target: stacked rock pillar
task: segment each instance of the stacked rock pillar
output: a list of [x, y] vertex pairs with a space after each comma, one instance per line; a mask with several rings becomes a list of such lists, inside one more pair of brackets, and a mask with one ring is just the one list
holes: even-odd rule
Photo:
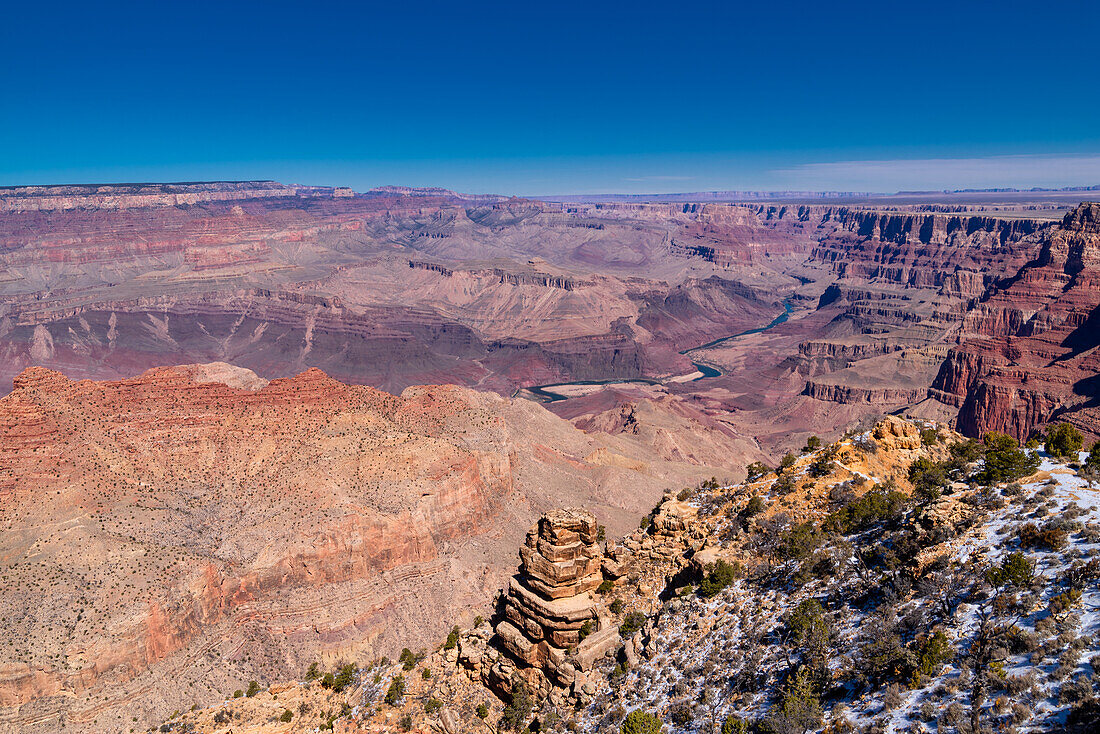
[[[594, 516], [581, 510], [567, 509], [548, 513], [528, 532], [525, 544], [521, 549], [520, 571], [512, 579], [503, 604], [504, 619], [496, 626], [496, 639], [514, 662], [514, 676], [534, 692], [549, 693], [552, 688], [576, 688], [584, 679], [584, 674], [600, 657], [620, 646], [619, 633], [593, 592], [603, 580], [601, 569], [602, 553], [597, 541], [598, 525]], [[509, 690], [516, 680], [503, 680], [511, 672], [506, 667], [494, 666], [496, 685]]]

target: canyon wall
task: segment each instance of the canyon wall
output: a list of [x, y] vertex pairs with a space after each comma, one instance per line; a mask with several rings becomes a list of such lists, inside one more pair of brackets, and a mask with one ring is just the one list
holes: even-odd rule
[[1045, 232], [1038, 255], [1012, 276], [999, 281], [965, 313], [963, 342], [951, 351], [932, 386], [934, 397], [959, 406], [958, 427], [965, 434], [976, 436], [990, 430], [1004, 431], [1022, 440], [1043, 423], [1060, 419], [1074, 423], [1091, 436], [1100, 435], [1100, 360], [1096, 347], [1100, 345], [1100, 204], [1085, 203], [1066, 215], [1061, 225]]
[[159, 368], [118, 382], [73, 381], [54, 371], [32, 367], [17, 377], [14, 392], [0, 400], [0, 584], [0, 612], [6, 631], [0, 650], [0, 729], [111, 728], [118, 715], [158, 718], [197, 699], [219, 700], [249, 680], [299, 676], [311, 662], [375, 656], [433, 643], [506, 580], [514, 546], [539, 513], [563, 503], [584, 501], [613, 532], [623, 530], [671, 484], [697, 480], [714, 470], [662, 461], [628, 438], [585, 434], [535, 404], [449, 386], [411, 387], [398, 396], [338, 382], [318, 370], [268, 382], [237, 366], [211, 364]]

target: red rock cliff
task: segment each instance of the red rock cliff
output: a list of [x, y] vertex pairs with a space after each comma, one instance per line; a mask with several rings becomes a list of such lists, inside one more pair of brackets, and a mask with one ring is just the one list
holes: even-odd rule
[[1045, 233], [1038, 255], [1014, 276], [997, 283], [967, 312], [963, 331], [970, 336], [949, 353], [932, 387], [934, 397], [961, 406], [957, 424], [962, 432], [977, 436], [989, 430], [1004, 431], [1023, 440], [1035, 427], [1050, 420], [1068, 420], [1093, 435], [1100, 434], [1100, 317], [1100, 204], [1086, 202], [1067, 214], [1060, 226]]

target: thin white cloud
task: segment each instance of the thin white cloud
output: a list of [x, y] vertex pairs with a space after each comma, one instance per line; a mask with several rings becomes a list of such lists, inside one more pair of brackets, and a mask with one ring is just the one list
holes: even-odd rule
[[627, 177], [622, 179], [623, 181], [630, 182], [666, 181], [686, 181], [693, 180], [694, 177], [690, 176], [666, 175], [649, 175], [651, 176], [633, 177]]
[[1056, 188], [1072, 186], [1090, 186], [1100, 184], [1100, 155], [1072, 156], [1017, 155], [976, 158], [870, 160], [804, 164], [775, 170], [774, 175], [792, 188], [811, 190], [838, 190], [891, 192], [901, 190], [931, 190], [977, 188]]

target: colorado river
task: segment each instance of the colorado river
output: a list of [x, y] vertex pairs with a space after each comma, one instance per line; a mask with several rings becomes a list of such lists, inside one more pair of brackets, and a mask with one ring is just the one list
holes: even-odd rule
[[[514, 396], [525, 390], [545, 402], [554, 402], [575, 396], [555, 392], [552, 388], [567, 388], [573, 386], [593, 386], [620, 383], [640, 383], [654, 385], [661, 384], [661, 380], [645, 378], [616, 377], [607, 379], [587, 380], [547, 384], [525, 388], [515, 391]], [[764, 326], [751, 329], [717, 339], [707, 343], [681, 351], [680, 354], [689, 356], [693, 352], [714, 347], [726, 342], [746, 335], [764, 332], [787, 321], [793, 308], [788, 298], [783, 301], [784, 312]], [[701, 374], [689, 381], [694, 381], [721, 376], [721, 371], [712, 365], [693, 361], [692, 363]]]

